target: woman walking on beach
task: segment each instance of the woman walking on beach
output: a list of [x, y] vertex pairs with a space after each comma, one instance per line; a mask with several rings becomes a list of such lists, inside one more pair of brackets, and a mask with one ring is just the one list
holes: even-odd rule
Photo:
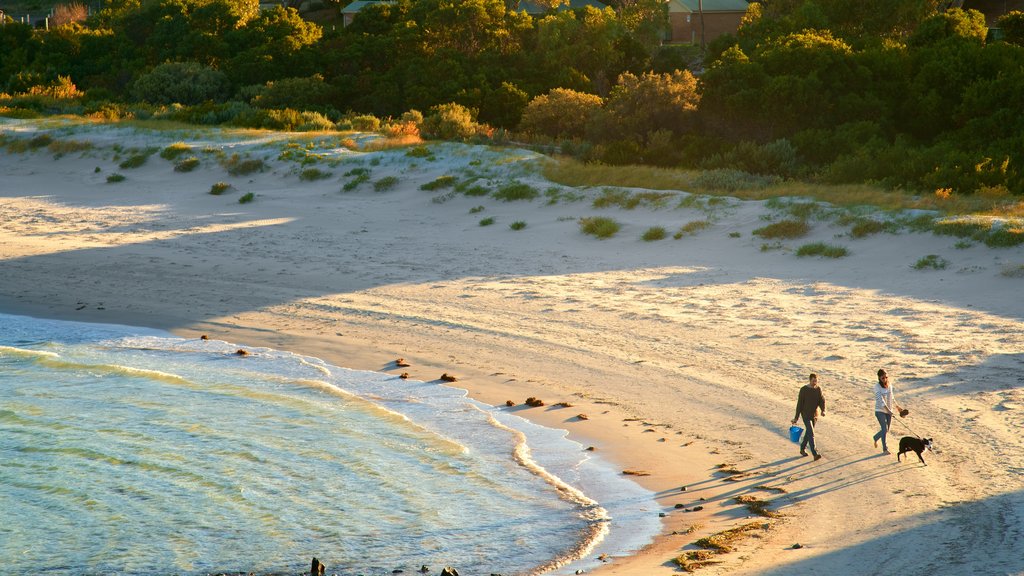
[[891, 454], [887, 447], [887, 434], [892, 421], [893, 408], [902, 412], [902, 408], [896, 403], [892, 388], [889, 383], [887, 374], [884, 369], [879, 369], [877, 373], [878, 381], [875, 387], [875, 414], [880, 426], [880, 430], [873, 437], [875, 447], [877, 448], [879, 439], [882, 443], [882, 454]]
[[807, 456], [806, 448], [809, 446], [815, 461], [822, 457], [816, 450], [814, 438], [814, 427], [816, 423], [818, 410], [820, 407], [821, 417], [825, 416], [825, 401], [822, 391], [819, 387], [817, 374], [811, 373], [809, 377], [809, 383], [800, 389], [797, 402], [795, 415], [792, 424], [796, 424], [798, 417], [802, 417], [805, 428], [805, 432], [800, 450], [800, 456]]

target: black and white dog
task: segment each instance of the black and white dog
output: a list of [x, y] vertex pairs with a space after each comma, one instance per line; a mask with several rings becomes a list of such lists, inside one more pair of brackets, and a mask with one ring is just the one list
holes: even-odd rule
[[897, 457], [899, 462], [901, 455], [912, 451], [916, 453], [922, 464], [927, 465], [921, 455], [925, 450], [932, 451], [932, 438], [920, 438], [909, 436], [905, 436], [900, 439], [899, 450]]

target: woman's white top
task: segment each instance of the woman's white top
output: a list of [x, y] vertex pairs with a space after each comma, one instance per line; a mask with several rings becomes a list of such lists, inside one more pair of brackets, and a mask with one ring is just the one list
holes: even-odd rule
[[876, 382], [875, 389], [875, 411], [890, 414], [894, 413], [891, 408], [895, 406], [895, 402], [891, 383], [886, 389]]

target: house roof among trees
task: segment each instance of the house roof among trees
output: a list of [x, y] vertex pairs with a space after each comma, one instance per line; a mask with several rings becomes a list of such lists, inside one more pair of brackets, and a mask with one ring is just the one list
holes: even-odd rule
[[[726, 12], [745, 12], [749, 3], [747, 0], [703, 0], [703, 13]], [[670, 12], [699, 13], [701, 8], [700, 3], [696, 0], [669, 0], [668, 7]]]

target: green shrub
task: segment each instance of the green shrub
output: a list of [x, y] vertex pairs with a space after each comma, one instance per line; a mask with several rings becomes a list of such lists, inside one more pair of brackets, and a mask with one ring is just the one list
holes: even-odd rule
[[158, 65], [148, 72], [140, 75], [133, 85], [133, 93], [136, 99], [160, 105], [175, 104], [193, 105], [208, 101], [223, 101], [230, 92], [230, 83], [226, 75], [222, 72], [194, 62], [169, 62]]
[[475, 214], [481, 212], [485, 210], [485, 207], [481, 205], [470, 209], [469, 212], [471, 214]]
[[389, 190], [395, 187], [399, 183], [399, 179], [395, 176], [387, 176], [374, 182], [374, 190], [380, 192]]
[[739, 238], [743, 235], [739, 232], [735, 231], [729, 233], [729, 237], [732, 238]]
[[947, 268], [948, 264], [947, 260], [937, 255], [932, 254], [921, 258], [912, 267], [917, 270], [929, 269], [942, 270]]
[[525, 183], [513, 183], [502, 187], [498, 190], [494, 192], [492, 196], [496, 199], [507, 202], [524, 200], [531, 201], [539, 196], [539, 191]]
[[511, 229], [516, 231], [524, 229], [527, 225], [525, 221], [516, 221], [512, 223], [511, 223], [509, 227]]
[[711, 226], [711, 222], [706, 220], [695, 220], [684, 225], [674, 234], [673, 238], [678, 240], [686, 236], [694, 235], [694, 234]]
[[109, 183], [116, 183], [124, 181], [126, 177], [118, 173], [114, 173], [107, 176], [106, 181]]
[[595, 236], [600, 239], [609, 238], [613, 236], [621, 229], [621, 225], [613, 219], [604, 217], [588, 217], [580, 220], [579, 225], [582, 233]]
[[649, 228], [642, 234], [641, 239], [646, 242], [662, 240], [668, 235], [666, 231], [663, 227], [657, 226]]
[[847, 256], [849, 253], [846, 247], [831, 245], [821, 242], [817, 242], [804, 245], [798, 249], [796, 254], [798, 257], [817, 256], [821, 256], [831, 258], [838, 258]]
[[254, 194], [251, 192], [249, 192], [239, 198], [238, 201], [241, 204], [252, 202], [254, 199]]
[[419, 188], [425, 191], [431, 191], [454, 186], [457, 180], [454, 176], [447, 175], [441, 176], [430, 182], [422, 184]]
[[317, 168], [307, 168], [302, 171], [299, 176], [300, 180], [305, 181], [314, 181], [328, 178], [332, 176], [331, 172], [323, 171]]
[[484, 186], [480, 185], [473, 185], [463, 190], [463, 194], [467, 196], [476, 197], [485, 196], [490, 194], [490, 190]]
[[214, 195], [220, 195], [231, 189], [231, 185], [225, 182], [217, 182], [211, 186], [209, 194]]
[[479, 226], [488, 226], [494, 224], [495, 220], [493, 217], [488, 217], [479, 221]]
[[342, 190], [346, 192], [352, 191], [359, 187], [362, 184], [369, 181], [371, 172], [365, 168], [359, 167], [348, 171], [344, 175], [352, 178], [343, 185]]
[[869, 235], [876, 234], [886, 230], [886, 224], [885, 224], [876, 220], [864, 219], [856, 222], [851, 229], [850, 235], [854, 238], [863, 238]]
[[809, 233], [810, 229], [809, 225], [805, 222], [800, 220], [782, 220], [754, 230], [753, 234], [766, 239], [794, 239], [802, 237]]
[[140, 167], [146, 163], [150, 154], [148, 153], [139, 153], [131, 156], [120, 163], [119, 166], [122, 169], [131, 169]]
[[482, 127], [475, 122], [475, 112], [464, 106], [454, 103], [448, 103], [432, 107], [422, 123], [421, 131], [425, 137], [448, 140], [460, 140], [469, 138], [475, 135]]
[[381, 120], [372, 115], [357, 115], [348, 119], [353, 129], [358, 131], [371, 132], [379, 131], [381, 126]]
[[179, 161], [174, 165], [174, 170], [178, 172], [190, 172], [194, 170], [200, 164], [200, 160], [194, 156], [190, 156]]
[[954, 244], [954, 248], [961, 250], [970, 248], [975, 244], [968, 240], [959, 240]]
[[337, 89], [324, 81], [324, 77], [318, 73], [312, 76], [302, 77], [284, 78], [272, 81], [257, 89], [257, 95], [252, 98], [252, 105], [259, 108], [269, 109], [290, 107], [307, 110], [314, 109], [321, 109], [331, 105], [335, 101]]
[[600, 96], [562, 88], [555, 88], [548, 93], [536, 97], [527, 104], [520, 121], [519, 128], [523, 132], [547, 136], [553, 138], [584, 138], [587, 127], [604, 102]]
[[410, 149], [406, 151], [406, 156], [416, 158], [426, 158], [433, 157], [433, 154], [428, 147], [421, 145], [410, 148]]
[[264, 162], [260, 159], [246, 159], [242, 158], [237, 154], [232, 154], [231, 156], [221, 161], [222, 166], [226, 169], [229, 174], [235, 176], [247, 175], [256, 172], [262, 172], [265, 168]]
[[992, 247], [1013, 247], [1024, 243], [1024, 229], [1018, 228], [1012, 228], [1002, 227], [989, 233], [984, 241], [987, 246]]
[[192, 147], [179, 141], [170, 145], [161, 150], [159, 156], [164, 159], [171, 161], [176, 159], [182, 155], [191, 152]]

